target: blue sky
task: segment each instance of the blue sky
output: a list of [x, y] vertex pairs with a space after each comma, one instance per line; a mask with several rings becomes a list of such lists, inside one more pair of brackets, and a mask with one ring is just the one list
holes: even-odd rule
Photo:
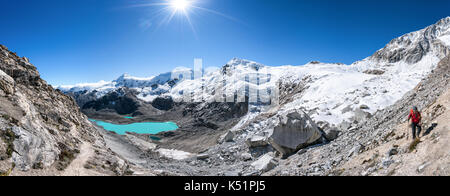
[[320, 0], [197, 0], [194, 5], [219, 12], [224, 15], [198, 9], [188, 9], [195, 33], [182, 13], [177, 13], [171, 22], [159, 25], [165, 15], [156, 15], [163, 6], [142, 7], [132, 6], [144, 3], [157, 3], [165, 0], [0, 0], [2, 24], [0, 32], [0, 42], [19, 54], [30, 58], [32, 63], [36, 65], [43, 78], [53, 85], [73, 84], [103, 80], [112, 80], [125, 73], [141, 77], [147, 77], [163, 72], [167, 72], [178, 66], [192, 67], [194, 58], [203, 58], [204, 66], [221, 66], [234, 57], [252, 60], [269, 65], [301, 65], [314, 60], [325, 62], [339, 62], [348, 64], [371, 55], [394, 38], [409, 32], [421, 29], [436, 22], [440, 19], [450, 15], [450, 1], [446, 0], [421, 1], [405, 0], [386, 0], [374, 1], [338, 0], [332, 1]]

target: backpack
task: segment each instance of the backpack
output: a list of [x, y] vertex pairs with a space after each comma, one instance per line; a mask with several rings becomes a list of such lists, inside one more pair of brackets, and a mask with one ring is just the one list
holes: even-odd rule
[[412, 120], [413, 123], [420, 123], [421, 119], [421, 115], [420, 112], [417, 112], [417, 115], [412, 109], [410, 115], [410, 116]]

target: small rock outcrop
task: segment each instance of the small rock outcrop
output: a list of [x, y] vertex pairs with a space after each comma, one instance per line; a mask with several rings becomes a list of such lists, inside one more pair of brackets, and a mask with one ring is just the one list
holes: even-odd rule
[[370, 70], [367, 70], [363, 72], [363, 73], [371, 75], [382, 75], [386, 72], [384, 70], [374, 69]]

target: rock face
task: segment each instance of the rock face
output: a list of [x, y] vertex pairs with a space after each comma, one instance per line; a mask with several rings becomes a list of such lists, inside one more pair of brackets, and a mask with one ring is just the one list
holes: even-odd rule
[[166, 97], [159, 97], [153, 100], [152, 105], [154, 107], [157, 109], [165, 111], [167, 111], [173, 108], [174, 104], [172, 97], [168, 96]]
[[113, 110], [122, 115], [131, 114], [137, 111], [138, 107], [139, 107], [139, 103], [134, 96], [134, 93], [127, 88], [120, 88], [116, 90], [109, 93], [101, 98], [100, 99], [88, 102], [82, 106], [83, 110], [89, 109], [93, 109], [97, 111], [107, 109]]
[[[97, 161], [91, 161], [106, 168], [113, 168], [114, 163], [121, 160], [104, 148], [104, 140], [97, 130], [80, 111], [73, 99], [54, 89], [41, 78], [36, 68], [30, 63], [28, 59], [19, 57], [4, 46], [0, 45], [0, 143], [1, 147], [0, 154], [0, 170], [7, 170], [12, 169], [12, 175], [16, 172], [29, 172], [38, 173], [42, 169], [48, 169], [65, 170], [80, 152], [83, 143], [87, 143], [90, 148], [96, 149]], [[108, 159], [109, 163], [99, 161]]]
[[321, 137], [321, 133], [317, 126], [311, 119], [308, 115], [301, 111], [291, 111], [279, 117], [279, 124], [274, 127], [273, 133], [269, 140], [272, 146], [278, 151], [285, 156], [294, 153], [299, 150], [318, 141]]
[[77, 104], [80, 108], [83, 108], [84, 105], [89, 102], [97, 100], [98, 98], [95, 93], [96, 92], [87, 92], [87, 90], [83, 90], [85, 91], [70, 92], [64, 93], [74, 98]]
[[8, 75], [2, 71], [0, 69], [0, 90], [4, 93], [8, 95], [9, 94], [13, 94], [14, 92], [14, 86], [15, 84], [14, 79], [13, 79]]
[[409, 64], [413, 64], [419, 62], [422, 58], [430, 53], [438, 54], [438, 58], [442, 59], [449, 54], [449, 48], [444, 42], [437, 39], [436, 38], [440, 36], [445, 35], [449, 33], [450, 21], [450, 16], [441, 20], [437, 23], [426, 28], [418, 32], [411, 33], [400, 37], [393, 40], [384, 48], [376, 52], [371, 58], [376, 60], [381, 63], [395, 63], [404, 60]]

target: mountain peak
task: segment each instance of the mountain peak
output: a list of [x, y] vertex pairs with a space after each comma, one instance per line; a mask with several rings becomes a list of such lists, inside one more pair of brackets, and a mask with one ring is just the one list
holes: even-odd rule
[[127, 73], [125, 73], [121, 75], [118, 79], [123, 79], [131, 77], [131, 75]]
[[244, 59], [236, 58], [234, 58], [228, 62], [224, 67], [235, 67], [239, 66], [248, 67], [255, 69], [257, 71], [263, 67], [265, 67], [265, 65], [252, 61]]
[[372, 60], [379, 63], [395, 63], [403, 61], [409, 64], [413, 64], [422, 60], [427, 55], [432, 55], [441, 59], [446, 56], [450, 46], [450, 40], [448, 37], [450, 33], [450, 17], [447, 17], [440, 20], [436, 23], [421, 30], [409, 33], [394, 39], [382, 49], [376, 52], [373, 56], [369, 57]]
[[450, 28], [450, 16], [449, 16], [447, 17], [446, 17], [440, 20], [436, 23], [435, 24], [428, 27], [427, 29], [430, 28], [436, 28], [441, 30], [441, 33], [448, 32], [448, 31]]
[[450, 16], [448, 16], [444, 18], [439, 21], [438, 24], [440, 23], [443, 24], [450, 24]]
[[226, 64], [233, 66], [234, 65], [245, 64], [251, 62], [248, 60], [243, 59], [239, 58], [235, 58], [237, 57], [233, 58]]

